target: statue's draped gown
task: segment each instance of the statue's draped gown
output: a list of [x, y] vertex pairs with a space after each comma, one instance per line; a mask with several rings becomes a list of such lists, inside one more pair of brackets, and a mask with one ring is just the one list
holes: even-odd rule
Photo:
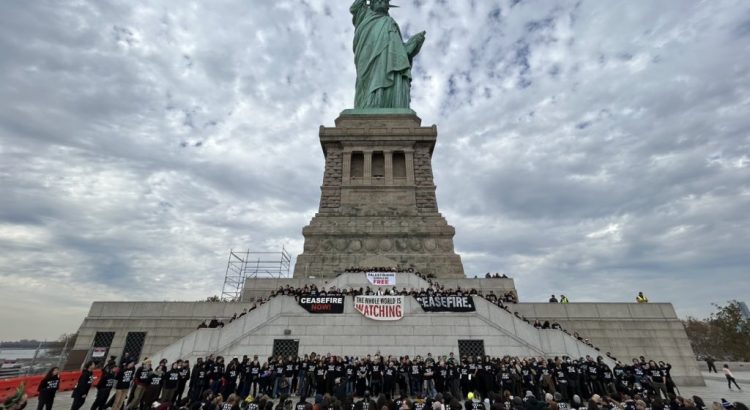
[[373, 12], [362, 0], [357, 0], [351, 7], [355, 29], [354, 48], [357, 77], [355, 100], [355, 109], [370, 108], [408, 108], [410, 104], [411, 59], [404, 44], [400, 30], [396, 22], [387, 14]]

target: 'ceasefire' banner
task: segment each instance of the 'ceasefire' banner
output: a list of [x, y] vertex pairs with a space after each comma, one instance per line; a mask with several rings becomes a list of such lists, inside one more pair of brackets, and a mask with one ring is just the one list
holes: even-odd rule
[[339, 314], [344, 312], [344, 306], [345, 296], [317, 296], [305, 295], [299, 297], [299, 305], [310, 313], [319, 314]]
[[476, 310], [472, 296], [467, 296], [449, 295], [441, 296], [433, 296], [415, 297], [417, 301], [425, 312], [472, 312]]
[[369, 282], [374, 285], [379, 286], [396, 286], [396, 272], [367, 272], [366, 275]]
[[373, 320], [390, 321], [399, 320], [403, 318], [404, 308], [404, 296], [355, 296], [355, 309], [364, 316]]

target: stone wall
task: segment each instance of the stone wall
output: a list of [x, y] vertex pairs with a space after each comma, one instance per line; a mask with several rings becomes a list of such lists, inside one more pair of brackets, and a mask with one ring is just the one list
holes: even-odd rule
[[643, 356], [649, 359], [660, 360], [671, 363], [674, 367], [672, 374], [679, 383], [689, 385], [703, 385], [703, 380], [696, 365], [696, 359], [683, 326], [671, 304], [661, 303], [638, 304], [634, 303], [581, 303], [561, 304], [539, 303], [520, 303], [510, 308], [531, 320], [556, 321], [571, 332], [575, 331], [605, 352], [610, 352], [621, 361], [630, 362], [632, 358]]
[[324, 182], [321, 191], [320, 212], [333, 212], [341, 206], [342, 159], [342, 150], [340, 144], [327, 144], [325, 151], [326, 155], [325, 161]]
[[213, 318], [226, 319], [252, 305], [251, 304], [214, 302], [94, 302], [79, 329], [73, 351], [90, 351], [96, 332], [115, 332], [114, 338], [108, 354], [120, 357], [123, 353], [127, 332], [147, 332], [141, 357], [149, 356], [195, 330], [200, 323]]

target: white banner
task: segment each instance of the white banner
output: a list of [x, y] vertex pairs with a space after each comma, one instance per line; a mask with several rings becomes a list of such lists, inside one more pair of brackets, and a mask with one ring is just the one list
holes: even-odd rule
[[366, 275], [369, 282], [374, 285], [379, 286], [396, 286], [396, 272], [367, 272]]
[[94, 347], [92, 351], [92, 353], [91, 357], [94, 358], [100, 358], [105, 357], [107, 352], [108, 348], [104, 347]]
[[404, 296], [372, 296], [364, 295], [362, 296], [356, 296], [354, 301], [356, 310], [366, 317], [374, 320], [389, 321], [399, 320], [403, 318], [404, 304]]

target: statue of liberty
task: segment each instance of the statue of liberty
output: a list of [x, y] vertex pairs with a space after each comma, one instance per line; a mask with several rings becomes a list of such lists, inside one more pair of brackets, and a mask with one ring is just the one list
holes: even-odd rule
[[413, 58], [418, 54], [425, 39], [425, 32], [418, 33], [404, 43], [399, 27], [395, 21], [388, 13], [390, 7], [398, 7], [389, 4], [389, 0], [371, 0], [368, 7], [365, 0], [355, 0], [350, 9], [352, 14], [355, 33], [353, 45], [357, 75], [355, 99], [355, 109], [378, 108], [410, 108], [411, 69]]

